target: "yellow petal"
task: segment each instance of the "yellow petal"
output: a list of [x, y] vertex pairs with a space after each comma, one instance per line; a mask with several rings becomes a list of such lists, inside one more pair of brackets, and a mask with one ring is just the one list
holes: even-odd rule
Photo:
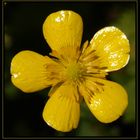
[[79, 97], [77, 91], [74, 86], [73, 86], [70, 84], [65, 84], [65, 83], [59, 87], [51, 96], [47, 103], [46, 103], [45, 107], [43, 111], [43, 118], [48, 125], [55, 129], [59, 131], [66, 132], [70, 131], [74, 128], [78, 128], [77, 127], [79, 120], [80, 114], [80, 110]]
[[13, 84], [18, 88], [25, 92], [34, 92], [45, 88], [51, 85], [53, 81], [53, 79], [51, 80], [49, 80], [49, 77], [51, 72], [49, 68], [48, 68], [50, 64], [54, 64], [55, 62], [50, 59], [49, 57], [45, 56], [43, 56], [35, 52], [26, 50], [27, 51], [22, 51], [17, 54], [16, 54], [12, 60], [11, 65], [11, 75], [12, 75], [11, 79]]
[[126, 36], [122, 31], [115, 27], [111, 26], [112, 27], [106, 27], [98, 31], [94, 36], [90, 42], [90, 43], [92, 50], [97, 50], [93, 53], [100, 58], [97, 59], [99, 60], [98, 63], [101, 63], [97, 66], [104, 67], [108, 67], [104, 70], [108, 71], [112, 71], [117, 70], [123, 67], [128, 63], [129, 59], [130, 55], [129, 57], [130, 47], [129, 42]]
[[114, 82], [109, 81], [101, 79], [95, 78], [88, 78], [85, 84], [85, 87], [81, 87], [80, 90], [84, 98], [86, 103], [88, 106], [90, 110], [98, 120], [104, 123], [109, 123], [114, 121], [120, 117], [122, 115], [126, 108], [128, 104], [128, 97], [126, 92], [124, 88], [120, 85]]
[[67, 10], [63, 10], [51, 14], [47, 17], [43, 25], [43, 33], [45, 38], [47, 42], [51, 48], [52, 50], [56, 50], [58, 51], [63, 47], [74, 47], [76, 50], [76, 47], [80, 47], [82, 35], [83, 29], [83, 23], [81, 17], [76, 13], [72, 11]]
[[51, 97], [55, 92], [63, 83], [64, 82], [61, 82], [59, 83], [54, 86], [52, 86], [48, 94], [49, 97]]

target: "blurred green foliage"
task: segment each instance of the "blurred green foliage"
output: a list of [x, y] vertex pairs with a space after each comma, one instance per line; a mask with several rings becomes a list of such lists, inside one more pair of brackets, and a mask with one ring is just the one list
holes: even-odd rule
[[[103, 136], [118, 136], [125, 137], [136, 136], [135, 117], [136, 103], [135, 99], [136, 95], [135, 82], [135, 59], [136, 55], [135, 53], [136, 43], [135, 22], [136, 10], [135, 3], [131, 2], [126, 3], [120, 2], [121, 3], [109, 2], [82, 2], [76, 3], [56, 2], [52, 3], [18, 2], [7, 2], [4, 6], [4, 42], [5, 40], [4, 49], [4, 116], [4, 137], [24, 137], [22, 136], [30, 137], [53, 137], [86, 136], [94, 136], [98, 137]], [[44, 55], [48, 54], [50, 50], [47, 45], [43, 37], [42, 32], [42, 25], [46, 17], [51, 13], [61, 9], [70, 9], [75, 11], [79, 13], [83, 19], [84, 27], [83, 43], [88, 37], [90, 41], [90, 39], [98, 30], [105, 26], [113, 25], [121, 29], [127, 36], [130, 42], [131, 51], [131, 55], [130, 60], [127, 66], [120, 70], [115, 72], [110, 73], [108, 78], [113, 81], [119, 83], [124, 86], [128, 93], [129, 100], [129, 104], [125, 114], [116, 121], [110, 124], [103, 124], [98, 121], [91, 113], [85, 103], [81, 103], [81, 115], [79, 125], [77, 129], [71, 132], [67, 133], [58, 132], [51, 128], [43, 121], [42, 116], [42, 111], [46, 102], [48, 98], [47, 96], [49, 88], [33, 94], [26, 94], [22, 92], [18, 89], [11, 83], [10, 72], [10, 63], [13, 56], [18, 52], [24, 49], [27, 49], [35, 51]]]

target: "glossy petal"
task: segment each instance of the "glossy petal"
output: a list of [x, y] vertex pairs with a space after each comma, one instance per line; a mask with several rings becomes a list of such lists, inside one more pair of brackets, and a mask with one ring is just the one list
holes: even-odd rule
[[109, 81], [101, 79], [95, 78], [88, 78], [86, 81], [85, 85], [84, 86], [86, 87], [80, 87], [80, 91], [81, 91], [83, 98], [84, 96], [85, 101], [88, 106], [90, 110], [98, 120], [104, 123], [109, 123], [116, 120], [117, 119], [122, 115], [126, 108], [128, 104], [128, 97], [126, 92], [124, 88], [120, 85], [114, 82]]
[[111, 26], [112, 27], [106, 27], [98, 31], [94, 36], [90, 42], [90, 45], [92, 49], [91, 51], [95, 50], [94, 54], [98, 57], [100, 57], [96, 61], [95, 65], [98, 64], [98, 66], [103, 67], [108, 67], [104, 70], [107, 71], [112, 71], [117, 70], [125, 66], [128, 62], [130, 56], [129, 55], [130, 49], [129, 42], [126, 36], [122, 31], [115, 27]]
[[43, 117], [46, 123], [52, 127], [53, 128], [59, 131], [66, 132], [70, 131], [74, 128], [78, 128], [77, 127], [79, 120], [80, 114], [80, 110], [79, 97], [77, 92], [75, 88], [75, 87], [70, 84], [63, 84], [53, 93], [45, 106], [44, 110], [43, 111]]
[[58, 52], [61, 48], [66, 47], [74, 47], [76, 50], [76, 47], [80, 47], [82, 35], [83, 29], [83, 25], [82, 18], [76, 13], [72, 11], [64, 10], [63, 10], [51, 14], [47, 17], [43, 25], [43, 33], [45, 38], [47, 42], [51, 48], [53, 50], [57, 50]]
[[12, 58], [11, 67], [11, 73], [12, 77], [11, 78], [12, 82], [15, 86], [23, 91], [28, 93], [29, 92], [34, 92], [45, 88], [51, 85], [54, 80], [52, 79], [51, 81], [49, 78], [51, 72], [49, 68], [48, 68], [51, 64], [55, 64], [56, 63], [49, 58], [50, 57], [44, 56], [43, 56], [35, 52], [26, 50], [27, 51], [22, 51], [15, 55], [13, 59]]

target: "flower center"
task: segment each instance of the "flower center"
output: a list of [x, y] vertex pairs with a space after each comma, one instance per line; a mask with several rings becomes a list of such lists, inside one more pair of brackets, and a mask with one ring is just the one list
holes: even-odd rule
[[67, 78], [73, 81], [77, 81], [81, 76], [82, 78], [82, 73], [83, 71], [79, 63], [72, 63], [68, 65], [66, 71]]

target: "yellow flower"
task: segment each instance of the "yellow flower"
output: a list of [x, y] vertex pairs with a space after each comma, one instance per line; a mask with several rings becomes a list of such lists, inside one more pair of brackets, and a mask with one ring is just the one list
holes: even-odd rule
[[124, 88], [120, 85], [114, 82], [105, 79], [106, 75], [110, 72], [118, 70], [125, 66], [129, 60], [129, 55], [130, 49], [129, 42], [125, 34], [120, 30], [114, 26], [106, 27], [98, 31], [93, 37], [90, 42], [86, 41], [80, 48], [81, 42], [83, 29], [83, 25], [82, 18], [76, 13], [72, 11], [64, 10], [50, 14], [46, 19], [43, 25], [43, 33], [46, 40], [52, 50], [51, 54], [50, 52], [51, 57], [41, 55], [35, 52], [27, 50], [22, 51], [15, 55], [11, 63], [11, 72], [12, 76], [11, 79], [13, 84], [24, 92], [29, 93], [41, 90], [50, 86], [52, 87], [49, 93], [50, 97], [44, 108], [43, 113], [43, 118], [48, 125], [55, 129], [59, 131], [66, 132], [70, 131], [74, 128], [77, 128], [80, 116], [80, 103], [83, 98], [92, 113], [99, 121], [105, 123], [109, 123], [116, 120], [122, 115], [126, 108], [128, 104], [128, 97], [126, 92]]

